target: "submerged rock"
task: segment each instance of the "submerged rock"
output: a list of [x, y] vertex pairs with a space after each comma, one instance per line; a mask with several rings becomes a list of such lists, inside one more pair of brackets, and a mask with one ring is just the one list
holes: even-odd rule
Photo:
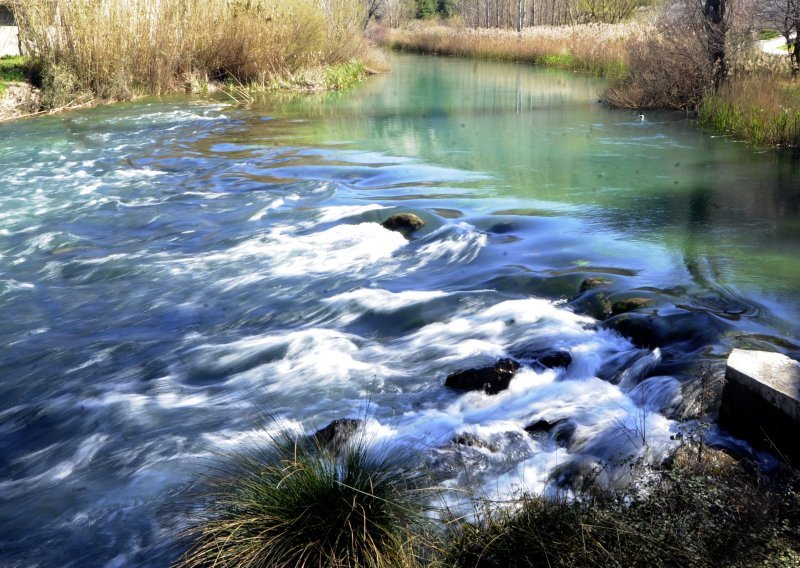
[[511, 350], [512, 356], [525, 362], [529, 362], [534, 366], [550, 369], [561, 368], [568, 368], [572, 362], [572, 356], [568, 351], [562, 350], [543, 350], [523, 345]]
[[724, 326], [707, 314], [697, 314], [693, 313], [665, 315], [651, 314], [628, 313], [615, 316], [602, 323], [603, 327], [613, 329], [631, 341], [636, 347], [647, 348], [662, 347], [670, 345], [680, 345], [683, 351], [693, 351], [713, 342], [723, 330]]
[[508, 388], [511, 380], [521, 365], [512, 359], [504, 358], [490, 366], [462, 371], [449, 375], [445, 381], [445, 386], [457, 390], [467, 391], [482, 390], [487, 394], [495, 394]]
[[319, 446], [323, 448], [333, 449], [335, 451], [347, 443], [358, 428], [362, 426], [364, 422], [362, 419], [346, 418], [334, 420], [326, 426], [316, 432], [311, 436], [311, 440]]
[[410, 213], [399, 213], [391, 216], [381, 223], [382, 226], [388, 230], [399, 232], [405, 236], [407, 236], [423, 227], [425, 223], [421, 218], [414, 214]]
[[566, 351], [556, 350], [558, 351], [552, 351], [537, 357], [537, 362], [545, 367], [549, 369], [560, 368], [568, 368], [572, 362], [572, 357], [570, 353]]

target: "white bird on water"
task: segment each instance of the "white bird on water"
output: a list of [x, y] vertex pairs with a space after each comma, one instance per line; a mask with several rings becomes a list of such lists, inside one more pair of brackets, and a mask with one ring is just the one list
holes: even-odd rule
[[638, 120], [641, 121], [645, 121], [645, 119], [644, 115], [640, 113], [638, 116]]

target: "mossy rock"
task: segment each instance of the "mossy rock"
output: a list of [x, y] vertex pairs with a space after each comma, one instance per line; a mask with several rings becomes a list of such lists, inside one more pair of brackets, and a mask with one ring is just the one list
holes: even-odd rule
[[613, 302], [611, 309], [612, 315], [617, 315], [655, 306], [655, 302], [648, 298], [638, 297], [635, 297]]
[[414, 214], [410, 213], [399, 213], [391, 216], [381, 223], [382, 226], [388, 230], [399, 232], [405, 236], [407, 236], [423, 227], [426, 223], [421, 218]]
[[581, 294], [591, 290], [593, 290], [610, 286], [612, 284], [612, 280], [604, 277], [587, 277], [580, 283], [579, 290]]

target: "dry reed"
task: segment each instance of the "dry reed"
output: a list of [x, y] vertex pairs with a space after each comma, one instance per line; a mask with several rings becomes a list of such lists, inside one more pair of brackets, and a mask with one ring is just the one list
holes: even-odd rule
[[439, 54], [525, 62], [613, 77], [618, 77], [624, 74], [628, 58], [627, 44], [648, 35], [648, 28], [642, 24], [629, 23], [625, 24], [591, 24], [568, 26], [540, 26], [527, 28], [520, 32], [498, 29], [472, 29], [444, 26], [416, 25], [404, 30], [393, 30], [387, 42], [389, 46], [395, 49]]
[[79, 0], [67, 2], [19, 0], [16, 8], [24, 47], [29, 57], [41, 70], [41, 82], [51, 98], [50, 106], [61, 104], [70, 98], [126, 99], [138, 94], [158, 94], [183, 90], [216, 79], [228, 79], [238, 84], [268, 86], [271, 82], [297, 76], [328, 65], [344, 64], [363, 54], [364, 44], [361, 31], [364, 19], [363, 7], [358, 0]]

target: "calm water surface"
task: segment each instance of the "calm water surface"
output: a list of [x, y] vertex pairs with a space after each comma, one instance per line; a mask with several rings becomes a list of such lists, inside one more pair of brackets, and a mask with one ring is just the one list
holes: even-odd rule
[[[339, 417], [368, 415], [367, 430], [378, 441], [419, 446], [438, 481], [502, 495], [519, 489], [550, 491], [583, 467], [630, 457], [657, 459], [671, 444], [691, 403], [692, 375], [699, 361], [720, 361], [734, 345], [800, 352], [800, 165], [700, 131], [680, 114], [654, 113], [639, 121], [635, 112], [606, 109], [596, 102], [603, 85], [595, 79], [523, 66], [394, 55], [391, 74], [372, 78], [351, 93], [269, 98], [245, 108], [221, 99], [152, 100], [0, 125], [0, 366], [0, 564], [18, 566], [164, 566], [179, 553], [173, 538], [182, 525], [186, 492], [215, 455], [259, 438], [261, 416], [273, 413], [306, 432]], [[511, 355], [526, 363], [507, 391], [494, 396], [449, 391], [442, 385], [447, 374]], [[651, 304], [632, 317], [660, 330], [643, 338], [608, 319], [614, 301], [645, 297]], [[398, 211], [412, 211], [427, 221], [411, 240], [378, 225]], [[543, 369], [533, 359], [553, 348], [571, 353], [567, 368]], [[567, 433], [531, 436], [523, 428], [542, 419], [569, 425]], [[481, 438], [489, 447], [468, 447], [450, 442], [461, 433]], [[588, 277], [606, 279], [599, 290], [580, 289]], [[645, 421], [646, 445], [634, 433]]]

